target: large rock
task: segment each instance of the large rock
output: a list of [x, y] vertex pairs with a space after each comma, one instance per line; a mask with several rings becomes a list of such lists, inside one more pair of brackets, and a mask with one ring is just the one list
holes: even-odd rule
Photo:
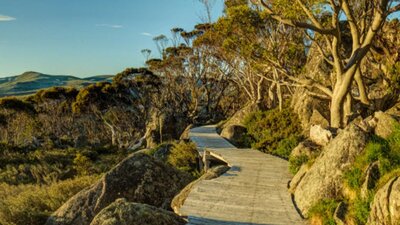
[[93, 220], [92, 225], [183, 225], [187, 222], [175, 214], [171, 212], [148, 205], [144, 204], [127, 202], [125, 199], [119, 199], [107, 207], [102, 210]]
[[377, 192], [371, 205], [370, 215], [368, 220], [367, 225], [396, 225], [400, 224], [400, 178], [396, 177], [388, 182], [386, 185]]
[[392, 133], [394, 131], [395, 125], [398, 122], [394, 116], [390, 114], [382, 112], [376, 112], [373, 118], [368, 122], [370, 126], [371, 126], [375, 133], [377, 135], [383, 138], [388, 138]]
[[339, 132], [338, 136], [329, 143], [323, 150], [320, 156], [316, 160], [308, 172], [300, 171], [302, 176], [297, 180], [300, 180], [296, 186], [294, 191], [295, 201], [298, 207], [304, 215], [307, 215], [310, 208], [319, 201], [325, 198], [333, 198], [337, 197], [342, 193], [344, 172], [350, 168], [358, 155], [362, 153], [365, 147], [368, 138], [366, 133], [357, 126], [352, 124], [345, 129]]
[[120, 163], [110, 171], [100, 180], [89, 188], [78, 193], [57, 210], [48, 220], [46, 225], [88, 225], [97, 214], [104, 208], [119, 198], [125, 198], [131, 202], [143, 203], [166, 209], [169, 209], [172, 198], [192, 180], [191, 176], [181, 172], [143, 153], [138, 153], [130, 156]]
[[230, 126], [226, 126], [222, 131], [220, 135], [224, 138], [226, 139], [233, 144], [237, 146], [242, 146], [243, 144], [243, 138], [246, 133], [247, 133], [247, 129], [245, 127], [238, 125], [228, 125]]
[[386, 113], [390, 115], [396, 119], [396, 120], [400, 121], [400, 103], [397, 103], [395, 106], [386, 111]]
[[294, 158], [304, 156], [306, 156], [310, 158], [314, 156], [319, 153], [320, 149], [320, 147], [313, 142], [309, 140], [306, 140], [298, 144], [292, 151], [289, 158]]
[[313, 125], [318, 125], [325, 129], [329, 127], [329, 121], [316, 109], [314, 109], [311, 116], [310, 120], [310, 124]]
[[325, 119], [329, 117], [326, 115], [324, 115], [320, 112], [329, 112], [329, 108], [326, 101], [322, 101], [309, 95], [306, 89], [302, 88], [298, 88], [295, 92], [292, 99], [291, 103], [291, 107], [294, 113], [296, 113], [299, 119], [304, 132], [303, 134], [306, 136], [309, 136], [310, 127], [313, 125], [319, 125], [325, 128], [329, 126], [329, 123], [327, 119]]
[[260, 107], [255, 104], [249, 104], [238, 111], [225, 123], [223, 124], [221, 128], [223, 129], [226, 127], [233, 125], [237, 125], [244, 126], [243, 121], [244, 123], [244, 120], [248, 115], [252, 113], [260, 110]]

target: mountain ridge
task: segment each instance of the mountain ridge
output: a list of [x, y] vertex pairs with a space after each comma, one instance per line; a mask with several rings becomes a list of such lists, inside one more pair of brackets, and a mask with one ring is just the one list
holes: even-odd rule
[[58, 86], [80, 88], [84, 87], [97, 82], [107, 81], [111, 81], [114, 75], [102, 75], [92, 76], [84, 78], [80, 78], [70, 75], [51, 75], [33, 71], [29, 71], [19, 75], [1, 78], [0, 79], [0, 97], [11, 96], [16, 96], [32, 94], [42, 89]]

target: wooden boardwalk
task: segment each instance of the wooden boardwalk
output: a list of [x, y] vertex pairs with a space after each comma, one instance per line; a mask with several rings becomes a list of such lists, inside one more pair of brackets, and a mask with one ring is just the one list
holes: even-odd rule
[[290, 225], [305, 224], [296, 210], [292, 202], [291, 197], [287, 190], [287, 186], [291, 177], [288, 171], [288, 164], [285, 160], [250, 149], [238, 149], [217, 134], [215, 130], [215, 126], [205, 126], [192, 129], [189, 135], [191, 140], [195, 142], [201, 151], [207, 148], [213, 155], [223, 159], [231, 168], [228, 172], [213, 180], [205, 180], [196, 185], [187, 198], [179, 213], [184, 216], [188, 217], [190, 225], [205, 225], [209, 224], [216, 225]]

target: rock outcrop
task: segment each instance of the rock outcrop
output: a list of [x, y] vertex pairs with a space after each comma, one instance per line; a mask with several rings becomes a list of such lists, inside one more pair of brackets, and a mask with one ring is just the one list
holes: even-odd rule
[[46, 225], [89, 225], [94, 217], [103, 209], [119, 198], [125, 198], [131, 202], [143, 203], [166, 209], [169, 209], [172, 198], [192, 180], [191, 176], [175, 169], [148, 155], [141, 153], [137, 153], [128, 157], [111, 170], [100, 180], [89, 188], [78, 193], [57, 210], [48, 220]]
[[310, 96], [307, 91], [303, 88], [298, 88], [295, 93], [292, 99], [291, 103], [291, 107], [297, 115], [299, 119], [304, 132], [304, 135], [308, 136], [310, 129], [312, 125], [319, 125], [326, 129], [329, 125], [326, 114], [325, 116], [322, 112], [327, 112], [329, 108], [326, 103]]
[[395, 116], [388, 113], [380, 112], [376, 112], [373, 117], [368, 123], [372, 128], [374, 130], [375, 134], [383, 138], [388, 138], [392, 133], [394, 131], [395, 125], [398, 121]]
[[244, 107], [235, 113], [227, 122], [223, 124], [221, 128], [223, 129], [226, 127], [233, 125], [237, 125], [244, 126], [243, 122], [246, 117], [253, 112], [259, 111], [260, 109], [260, 107], [255, 104], [251, 104]]
[[400, 177], [395, 177], [389, 181], [386, 185], [377, 192], [371, 205], [371, 210], [367, 225], [396, 225], [400, 224]]
[[247, 133], [247, 129], [245, 127], [238, 125], [228, 125], [230, 126], [226, 126], [222, 131], [220, 135], [224, 138], [226, 139], [234, 145], [238, 146], [242, 146], [243, 144], [243, 138], [246, 133]]
[[367, 142], [368, 136], [362, 129], [352, 123], [345, 129], [339, 132], [338, 136], [334, 139], [325, 147], [320, 155], [308, 171], [301, 170], [301, 175], [291, 187], [294, 192], [295, 201], [298, 207], [304, 215], [307, 215], [310, 208], [319, 201], [325, 198], [334, 198], [338, 196], [342, 193], [343, 183], [343, 175], [346, 170], [349, 169], [354, 162], [356, 157], [362, 153]]
[[119, 199], [102, 210], [99, 214], [97, 214], [90, 225], [183, 225], [187, 222], [172, 212], [157, 208], [156, 207], [144, 204], [127, 202], [126, 199]]
[[290, 155], [290, 159], [291, 158], [299, 157], [304, 155], [310, 158], [311, 157], [319, 153], [320, 149], [320, 147], [313, 142], [309, 140], [307, 140], [298, 144], [298, 146], [293, 149]]

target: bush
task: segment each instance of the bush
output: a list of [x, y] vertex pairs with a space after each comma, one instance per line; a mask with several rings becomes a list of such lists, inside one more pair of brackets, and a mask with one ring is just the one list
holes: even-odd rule
[[302, 155], [295, 157], [291, 157], [289, 160], [289, 168], [290, 172], [294, 175], [298, 172], [302, 165], [308, 162], [309, 161], [309, 157], [306, 155]]
[[7, 117], [5, 115], [1, 114], [0, 115], [0, 126], [6, 126], [7, 124]]
[[346, 172], [345, 173], [345, 179], [347, 184], [350, 188], [354, 190], [357, 189], [361, 188], [362, 183], [362, 179], [363, 171], [359, 168], [354, 168], [350, 170]]
[[336, 223], [333, 216], [336, 209], [339, 203], [339, 202], [333, 199], [323, 199], [314, 205], [309, 211], [309, 218], [314, 219], [320, 220], [321, 221], [323, 225], [336, 225]]
[[396, 127], [392, 135], [386, 140], [376, 136], [373, 136], [367, 145], [362, 155], [358, 156], [353, 167], [345, 173], [345, 180], [349, 187], [355, 190], [359, 189], [361, 187], [363, 180], [363, 173], [370, 164], [374, 162], [379, 161], [379, 170], [381, 177], [400, 167], [400, 129], [398, 125]]
[[[392, 135], [386, 140], [376, 136], [373, 136], [368, 143], [363, 153], [357, 157], [355, 162], [352, 168], [346, 172], [344, 178], [347, 186], [356, 191], [357, 196], [353, 199], [350, 199], [350, 210], [349, 214], [351, 218], [358, 225], [366, 224], [370, 211], [370, 204], [372, 201], [376, 190], [377, 190], [390, 179], [400, 174], [400, 129], [397, 124]], [[367, 197], [363, 198], [361, 197], [360, 192], [364, 179], [364, 172], [371, 163], [379, 161], [379, 168], [380, 178], [374, 189], [369, 192]]]
[[172, 148], [174, 147], [174, 144], [167, 142], [166, 143], [162, 143], [155, 147], [156, 148], [151, 149], [146, 152], [147, 154], [152, 156], [164, 162], [167, 162]]
[[27, 224], [34, 225], [41, 225], [45, 223], [49, 215], [61, 206], [61, 205], [78, 192], [84, 188], [94, 183], [99, 178], [95, 176], [89, 177], [81, 177], [76, 179], [63, 181], [46, 186], [34, 185], [21, 185], [15, 186], [4, 184], [0, 184], [0, 224], [19, 224], [23, 225]]
[[78, 153], [74, 159], [73, 162], [73, 168], [77, 171], [79, 175], [87, 175], [90, 173], [90, 169], [92, 164], [91, 160], [86, 156], [80, 153]]
[[251, 140], [252, 147], [260, 150], [269, 153], [288, 159], [293, 148], [296, 147], [303, 138], [301, 132], [303, 132], [297, 117], [290, 108], [285, 108], [281, 111], [276, 109], [264, 112], [261, 111], [253, 113], [246, 117], [244, 123], [248, 131], [248, 134]]
[[170, 153], [168, 156], [167, 162], [174, 167], [182, 171], [190, 173], [194, 176], [198, 176], [200, 173], [198, 169], [198, 157], [199, 155], [195, 144], [191, 142], [182, 142], [178, 143], [174, 143]]
[[18, 112], [24, 112], [30, 114], [34, 114], [36, 113], [35, 109], [33, 105], [25, 101], [18, 99], [14, 97], [9, 97], [7, 98], [1, 98], [0, 101], [0, 108], [6, 108], [4, 109], [14, 110]]
[[373, 198], [373, 193], [370, 193], [367, 198], [364, 199], [359, 196], [356, 198], [353, 204], [350, 209], [350, 213], [355, 220], [355, 221], [357, 224], [358, 225], [362, 225], [366, 224], [370, 213], [370, 203], [372, 202]]

